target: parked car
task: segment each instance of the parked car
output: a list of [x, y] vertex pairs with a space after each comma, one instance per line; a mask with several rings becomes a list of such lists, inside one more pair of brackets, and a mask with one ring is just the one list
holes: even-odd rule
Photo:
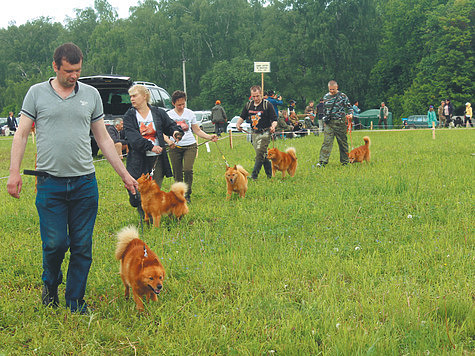
[[[91, 76], [80, 77], [79, 81], [92, 86], [98, 90], [102, 100], [104, 111], [104, 120], [106, 124], [113, 124], [115, 119], [121, 118], [131, 106], [130, 97], [127, 90], [133, 85], [140, 84], [148, 88], [151, 94], [151, 105], [160, 107], [166, 110], [172, 109], [173, 107], [170, 94], [164, 89], [151, 82], [133, 81], [129, 76], [111, 75], [95, 75]], [[97, 155], [99, 149], [91, 132], [91, 144], [93, 156]]]
[[196, 119], [198, 124], [201, 124], [202, 121], [210, 118], [211, 114], [211, 111], [205, 110], [203, 111], [193, 111], [194, 115], [195, 113]]
[[210, 116], [202, 119], [199, 125], [201, 129], [202, 130], [207, 133], [210, 134], [215, 133], [215, 124], [211, 122]]
[[[234, 116], [229, 122], [226, 129], [226, 132], [232, 131], [233, 132], [239, 132], [236, 127], [236, 124], [239, 118], [239, 116]], [[251, 127], [249, 123], [245, 122], [244, 121], [241, 125], [242, 129], [247, 132], [251, 132]]]
[[8, 127], [7, 122], [7, 118], [0, 118], [0, 135], [4, 136], [5, 134], [5, 129]]
[[[429, 127], [428, 122], [428, 116], [426, 115], [412, 115], [407, 118], [407, 123], [406, 127], [409, 128], [427, 128]], [[437, 128], [438, 122], [438, 121], [437, 120], [435, 125]]]

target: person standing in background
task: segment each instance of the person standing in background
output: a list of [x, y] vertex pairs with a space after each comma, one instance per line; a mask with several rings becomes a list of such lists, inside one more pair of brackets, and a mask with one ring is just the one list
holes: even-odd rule
[[225, 132], [226, 129], [227, 117], [226, 113], [224, 109], [221, 105], [221, 101], [220, 100], [216, 100], [215, 105], [212, 109], [211, 112], [211, 120], [215, 125], [215, 133], [218, 137], [221, 136], [221, 133]]
[[378, 127], [381, 128], [381, 125], [383, 121], [384, 123], [384, 128], [387, 129], [387, 121], [389, 112], [387, 107], [383, 101], [379, 110], [378, 119], [379, 117], [378, 123]]
[[441, 128], [441, 127], [445, 127], [445, 120], [444, 111], [445, 101], [443, 100], [442, 99], [441, 104], [438, 108], [438, 113], [439, 123], [438, 127]]
[[428, 117], [428, 127], [431, 128], [432, 128], [432, 123], [435, 122], [433, 123], [437, 124], [436, 113], [435, 113], [433, 105], [430, 105], [429, 108], [427, 115]]
[[465, 114], [464, 121], [465, 126], [466, 126], [468, 122], [472, 128], [473, 126], [471, 121], [473, 114], [473, 112], [471, 107], [471, 103], [469, 102], [468, 102], [464, 105], [466, 106], [465, 110]]

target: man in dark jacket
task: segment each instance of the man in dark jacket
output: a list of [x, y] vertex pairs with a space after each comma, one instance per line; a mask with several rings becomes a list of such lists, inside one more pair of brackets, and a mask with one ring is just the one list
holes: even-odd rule
[[13, 112], [9, 112], [9, 116], [7, 119], [7, 124], [10, 131], [15, 132], [18, 126], [18, 125], [17, 121], [13, 114]]
[[108, 132], [114, 143], [117, 152], [120, 157], [123, 158], [123, 154], [128, 152], [128, 149], [127, 142], [124, 135], [120, 135], [124, 133], [123, 126], [123, 120], [121, 119], [117, 119], [114, 125], [107, 125], [106, 128]]
[[452, 104], [451, 103], [450, 99], [447, 99], [445, 105], [443, 109], [443, 114], [445, 118], [445, 126], [448, 127], [449, 127], [451, 122], [452, 122], [453, 109], [454, 109]]
[[212, 108], [211, 113], [211, 120], [215, 125], [215, 132], [217, 136], [220, 136], [222, 132], [225, 132], [227, 119], [226, 113], [224, 109], [221, 105], [221, 104], [220, 100], [217, 100], [215, 104], [217, 104]]

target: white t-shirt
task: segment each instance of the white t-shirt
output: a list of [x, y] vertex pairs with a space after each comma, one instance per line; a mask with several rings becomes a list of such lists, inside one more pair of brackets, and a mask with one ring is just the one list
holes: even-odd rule
[[[158, 146], [159, 144], [154, 123], [152, 113], [150, 110], [146, 118], [141, 117], [137, 109], [136, 113], [136, 117], [138, 124], [140, 132], [142, 136], [154, 144], [154, 146]], [[156, 156], [157, 154], [151, 151], [147, 151], [145, 156]], [[145, 131], [150, 131], [146, 134]]]
[[[176, 144], [179, 146], [188, 146], [197, 142], [193, 134], [192, 129], [192, 125], [197, 124], [196, 117], [192, 110], [185, 108], [183, 113], [180, 117], [174, 109], [167, 112], [168, 116], [172, 119], [179, 125], [184, 129], [184, 135], [181, 140]], [[171, 137], [172, 141], [175, 140]]]

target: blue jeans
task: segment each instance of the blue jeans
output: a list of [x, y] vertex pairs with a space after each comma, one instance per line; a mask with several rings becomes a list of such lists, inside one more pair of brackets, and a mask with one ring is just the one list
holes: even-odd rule
[[98, 208], [98, 191], [95, 173], [82, 176], [65, 178], [51, 177], [38, 177], [37, 186], [36, 206], [39, 216], [43, 255], [43, 269], [42, 280], [50, 289], [55, 290], [62, 281], [62, 274], [61, 267], [66, 251], [70, 249], [70, 260], [67, 274], [65, 298], [67, 305], [73, 312], [85, 306], [84, 297], [89, 270], [92, 262], [92, 235]]

